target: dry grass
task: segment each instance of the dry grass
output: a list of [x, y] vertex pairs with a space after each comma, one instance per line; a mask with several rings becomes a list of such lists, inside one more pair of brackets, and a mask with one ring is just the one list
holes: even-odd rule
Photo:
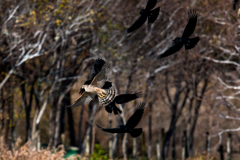
[[64, 159], [64, 154], [65, 152], [64, 147], [65, 146], [61, 145], [54, 151], [49, 149], [49, 148], [39, 150], [41, 151], [36, 151], [30, 144], [29, 142], [20, 147], [20, 140], [18, 140], [15, 144], [13, 151], [10, 150], [6, 147], [0, 146], [0, 159], [3, 160], [36, 160], [34, 159], [41, 160], [59, 160]]

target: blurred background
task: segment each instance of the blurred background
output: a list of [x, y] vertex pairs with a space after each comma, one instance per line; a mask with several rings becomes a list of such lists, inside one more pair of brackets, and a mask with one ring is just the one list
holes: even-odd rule
[[[73, 154], [100, 159], [130, 158], [173, 159], [199, 158], [208, 159], [220, 159], [221, 155], [231, 159], [240, 159], [239, 106], [240, 82], [239, 78], [240, 68], [240, 29], [238, 11], [239, 4], [233, 11], [233, 2], [229, 0], [158, 0], [156, 7], [160, 7], [160, 12], [156, 21], [151, 25], [145, 24], [139, 29], [132, 33], [126, 35], [126, 31], [139, 16], [139, 11], [146, 6], [147, 0], [55, 0], [0, 0], [0, 7], [0, 97], [0, 156], [5, 153], [17, 155], [16, 150], [27, 143], [29, 152], [40, 151], [48, 146], [47, 150], [54, 151], [59, 145], [64, 146], [65, 155], [60, 153], [61, 157]], [[142, 92], [143, 97], [120, 106], [124, 109], [121, 115], [108, 114], [95, 100], [83, 107], [66, 108], [78, 98], [80, 89], [84, 82], [92, 76], [94, 62], [98, 57], [112, 63], [111, 75], [109, 79], [117, 89], [118, 94]], [[195, 48], [187, 51], [183, 48], [176, 53], [163, 59], [156, 58], [172, 45], [172, 39], [181, 36], [188, 21], [188, 13], [189, 9], [195, 9], [198, 13], [197, 25], [192, 37], [200, 36], [200, 40]], [[130, 117], [140, 102], [146, 102], [147, 106], [142, 119], [137, 127], [143, 127], [144, 134], [135, 139], [127, 134], [109, 134], [96, 127], [96, 123], [103, 127], [117, 127]]]

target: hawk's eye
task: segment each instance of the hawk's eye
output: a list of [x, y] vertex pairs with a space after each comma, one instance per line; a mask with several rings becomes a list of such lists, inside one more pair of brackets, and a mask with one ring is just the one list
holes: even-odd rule
[[79, 94], [83, 94], [84, 91], [85, 93], [85, 89], [83, 88], [81, 88]]

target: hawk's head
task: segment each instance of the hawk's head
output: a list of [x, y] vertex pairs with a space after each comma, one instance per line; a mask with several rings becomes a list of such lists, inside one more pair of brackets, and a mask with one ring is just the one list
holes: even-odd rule
[[85, 87], [88, 85], [83, 85], [79, 92], [79, 94], [83, 94], [84, 91], [85, 93]]

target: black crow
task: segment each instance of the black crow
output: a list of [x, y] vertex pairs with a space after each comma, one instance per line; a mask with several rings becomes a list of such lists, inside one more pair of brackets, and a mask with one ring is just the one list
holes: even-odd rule
[[140, 93], [128, 94], [121, 94], [115, 97], [113, 101], [107, 106], [106, 105], [105, 109], [108, 113], [112, 113], [112, 110], [114, 114], [117, 115], [118, 113], [122, 113], [122, 111], [116, 106], [116, 102], [117, 104], [121, 104], [129, 102], [133, 100], [141, 97], [143, 95], [139, 92]]
[[233, 10], [236, 10], [236, 6], [238, 2], [238, 0], [232, 0], [233, 2]]
[[131, 117], [130, 117], [125, 125], [120, 125], [120, 127], [118, 128], [103, 128], [97, 125], [99, 128], [106, 132], [113, 133], [130, 133], [131, 136], [135, 138], [136, 137], [140, 136], [142, 132], [142, 128], [134, 128], [137, 126], [141, 119], [143, 115], [144, 111], [146, 107], [145, 108], [145, 103], [140, 104], [139, 106]]
[[162, 54], [158, 57], [161, 58], [163, 58], [169, 56], [173, 54], [179, 50], [185, 45], [185, 50], [188, 50], [194, 47], [195, 47], [199, 40], [199, 37], [191, 38], [189, 38], [192, 34], [194, 31], [196, 27], [197, 19], [197, 15], [196, 11], [192, 10], [191, 9], [188, 13], [189, 17], [187, 25], [185, 28], [183, 33], [181, 37], [178, 37], [173, 40], [173, 45], [167, 50]]
[[140, 13], [140, 17], [134, 22], [132, 26], [127, 29], [127, 33], [129, 33], [134, 31], [141, 27], [145, 22], [147, 19], [148, 17], [148, 24], [152, 23], [157, 19], [160, 9], [160, 7], [155, 8], [157, 9], [152, 10], [155, 6], [157, 2], [157, 0], [149, 0], [146, 6], [146, 8], [141, 10]]

